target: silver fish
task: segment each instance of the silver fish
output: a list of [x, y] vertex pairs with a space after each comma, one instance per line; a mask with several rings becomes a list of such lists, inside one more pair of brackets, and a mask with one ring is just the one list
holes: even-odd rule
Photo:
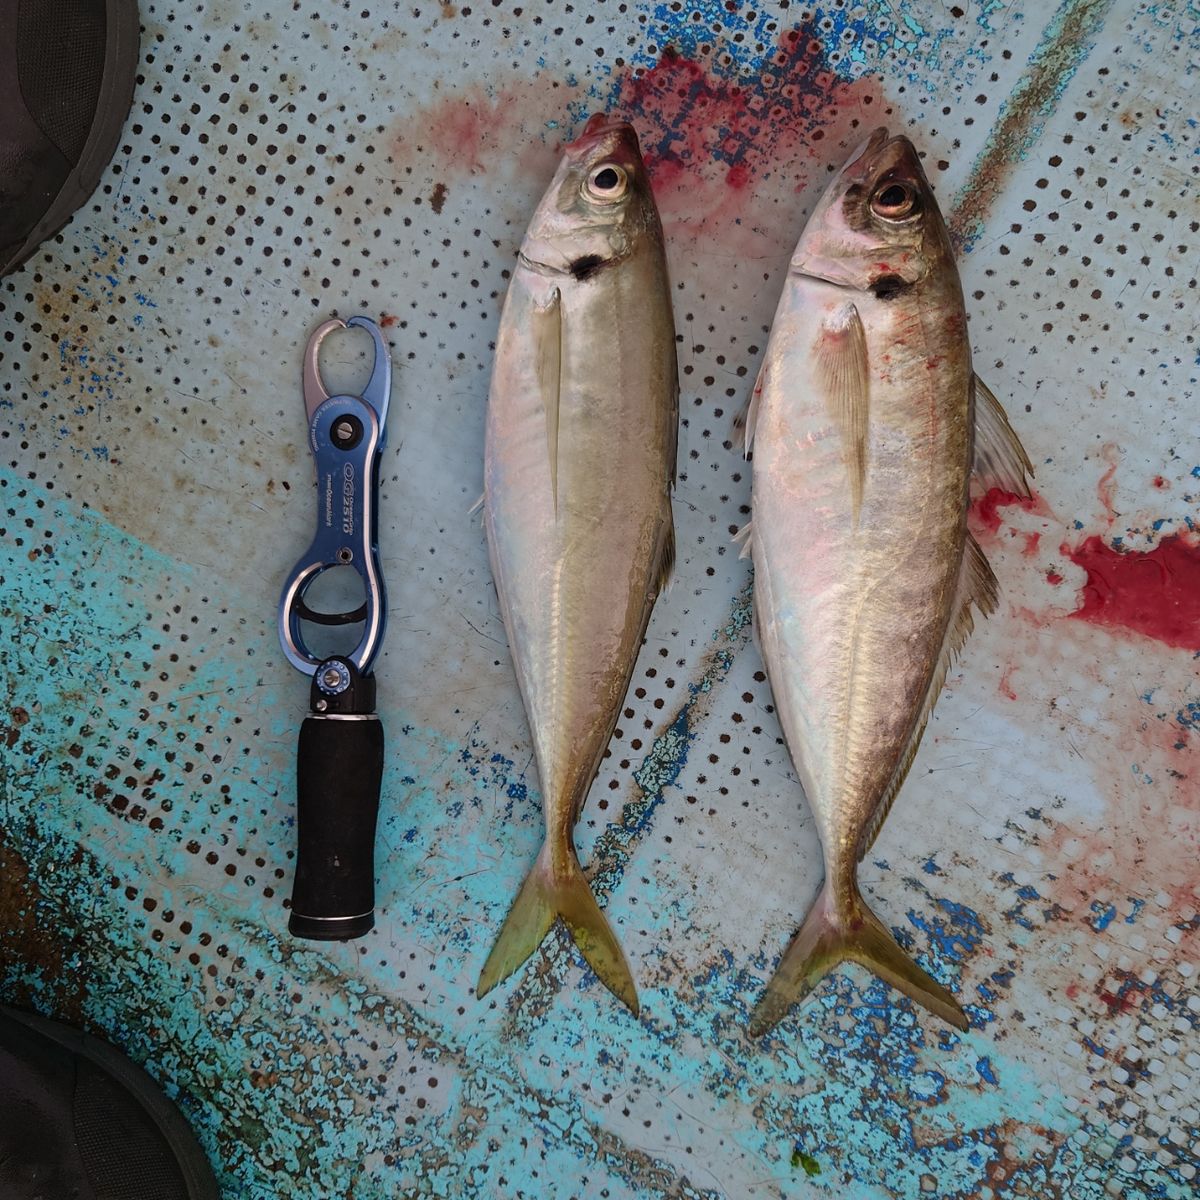
[[746, 443], [754, 452], [751, 543], [758, 636], [788, 747], [818, 825], [827, 874], [813, 907], [784, 955], [751, 1020], [751, 1035], [765, 1033], [841, 961], [857, 961], [954, 1026], [965, 1029], [968, 1020], [954, 996], [911, 960], [862, 898], [855, 876], [907, 774], [947, 672], [973, 627], [972, 607], [986, 617], [997, 605], [997, 581], [966, 523], [970, 477], [1027, 497], [1032, 468], [1001, 407], [973, 373], [961, 287], [943, 220], [912, 143], [879, 128], [858, 148], [831, 182], [809, 220], [793, 256], [747, 419]]
[[546, 839], [482, 970], [476, 993], [481, 997], [523, 963], [560, 917], [599, 979], [636, 1014], [639, 1002], [626, 958], [585, 879], [572, 843], [573, 830], [619, 714], [654, 602], [674, 563], [672, 504], [678, 423], [678, 386], [674, 326], [661, 226], [635, 132], [630, 126], [597, 113], [567, 151], [526, 232], [501, 318], [488, 406], [484, 509], [493, 573], [533, 742], [543, 797]]

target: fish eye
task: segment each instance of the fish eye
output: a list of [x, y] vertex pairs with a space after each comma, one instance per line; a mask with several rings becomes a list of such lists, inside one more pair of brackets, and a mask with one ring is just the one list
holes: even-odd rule
[[621, 198], [627, 189], [628, 178], [624, 169], [614, 163], [603, 163], [592, 170], [587, 181], [587, 190], [592, 197], [604, 201], [611, 201]]
[[911, 184], [903, 182], [893, 182], [885, 184], [878, 189], [871, 199], [871, 208], [875, 215], [887, 220], [903, 220], [913, 215], [919, 208], [917, 193]]

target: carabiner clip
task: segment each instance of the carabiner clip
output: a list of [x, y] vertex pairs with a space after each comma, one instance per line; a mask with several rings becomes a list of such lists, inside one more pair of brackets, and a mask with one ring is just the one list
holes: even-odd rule
[[[324, 322], [310, 336], [304, 356], [303, 394], [318, 485], [317, 529], [311, 546], [290, 573], [283, 589], [279, 609], [279, 635], [285, 655], [293, 666], [311, 677], [326, 660], [309, 651], [300, 628], [302, 619], [329, 626], [362, 622], [364, 627], [358, 646], [345, 657], [363, 676], [368, 674], [383, 639], [386, 622], [386, 592], [379, 558], [377, 505], [380, 455], [386, 440], [386, 424], [391, 378], [391, 362], [387, 345], [376, 323], [360, 315], [345, 321], [335, 319]], [[320, 345], [331, 331], [351, 327], [366, 329], [376, 345], [370, 380], [360, 395], [330, 395], [319, 373], [318, 356]], [[353, 612], [335, 614], [316, 612], [305, 605], [305, 593], [323, 572], [339, 566], [351, 566], [362, 580], [366, 598]]]
[[375, 358], [369, 382], [360, 395], [376, 412], [381, 430], [385, 427], [390, 392], [391, 362], [388, 347], [378, 327], [368, 317], [356, 316], [344, 321], [336, 318], [328, 320], [318, 327], [310, 337], [305, 350], [303, 370], [303, 390], [306, 412], [311, 422], [319, 406], [331, 397], [320, 375], [318, 359], [320, 347], [329, 333], [339, 329], [362, 328], [370, 334], [375, 344]]

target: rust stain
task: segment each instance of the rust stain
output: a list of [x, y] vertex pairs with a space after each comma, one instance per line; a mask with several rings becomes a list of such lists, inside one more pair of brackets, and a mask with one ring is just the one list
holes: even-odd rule
[[1023, 75], [1016, 85], [956, 201], [948, 223], [956, 250], [969, 249], [1014, 170], [1039, 138], [1046, 118], [1053, 112], [1069, 80], [1090, 51], [1092, 40], [1099, 32], [1114, 0], [1069, 0], [1049, 24]]
[[448, 194], [448, 190], [445, 184], [439, 181], [435, 185], [430, 198], [430, 204], [435, 214], [441, 214]]
[[81, 957], [72, 950], [61, 935], [62, 921], [49, 915], [47, 902], [38, 883], [36, 870], [15, 847], [9, 830], [0, 824], [0, 973], [10, 977], [3, 1000], [18, 1007], [33, 1007], [37, 989], [29, 981], [35, 976], [54, 985], [55, 1015], [75, 1025], [82, 1024], [86, 974], [81, 968]]

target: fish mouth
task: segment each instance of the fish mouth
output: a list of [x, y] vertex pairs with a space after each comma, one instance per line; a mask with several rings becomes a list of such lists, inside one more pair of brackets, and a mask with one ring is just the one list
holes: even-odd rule
[[888, 160], [889, 166], [893, 168], [902, 164], [915, 165], [919, 168], [919, 157], [910, 139], [904, 134], [891, 135], [887, 127], [881, 126], [873, 130], [854, 150], [843, 165], [840, 175], [844, 180], [862, 182], [874, 174], [883, 160]]
[[636, 132], [628, 122], [603, 112], [597, 112], [589, 118], [579, 136], [565, 147], [567, 153], [576, 156], [586, 153], [608, 138], [631, 139], [635, 147], [637, 143]]
[[864, 159], [869, 159], [883, 149], [888, 143], [890, 139], [889, 130], [884, 125], [876, 128], [856, 146], [847, 159], [843, 166], [843, 171], [847, 172]]

